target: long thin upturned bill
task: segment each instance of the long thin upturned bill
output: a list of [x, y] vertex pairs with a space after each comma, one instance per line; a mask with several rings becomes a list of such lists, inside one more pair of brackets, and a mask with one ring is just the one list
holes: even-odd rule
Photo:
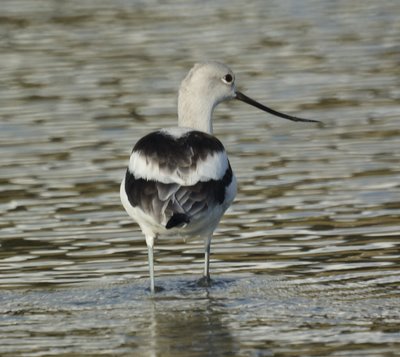
[[264, 105], [248, 97], [242, 93], [237, 91], [235, 99], [242, 101], [257, 108], [276, 116], [289, 120], [297, 122], [310, 122], [321, 123], [318, 120], [306, 119], [293, 116], [283, 113], [279, 112]]

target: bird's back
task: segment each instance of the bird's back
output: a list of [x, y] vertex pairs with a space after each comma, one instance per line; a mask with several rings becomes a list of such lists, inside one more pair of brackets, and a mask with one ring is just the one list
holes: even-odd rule
[[156, 235], [160, 234], [179, 233], [186, 236], [200, 235], [204, 236], [212, 233], [223, 214], [235, 197], [236, 191], [236, 181], [229, 163], [224, 147], [218, 139], [207, 133], [186, 128], [171, 128], [153, 132], [141, 138], [133, 148], [128, 169], [121, 185], [121, 200], [126, 210], [141, 227], [145, 234]]

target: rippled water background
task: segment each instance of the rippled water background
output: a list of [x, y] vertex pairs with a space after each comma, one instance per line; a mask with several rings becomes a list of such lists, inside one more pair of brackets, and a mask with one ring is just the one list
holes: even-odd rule
[[[0, 356], [99, 356], [400, 356], [400, 228], [400, 3], [396, 1], [250, 1], [189, 2], [79, 0], [1, 0], [0, 23]], [[201, 241], [160, 240], [156, 252], [156, 283], [165, 289], [152, 300], [148, 291], [146, 247], [141, 233], [120, 206], [118, 190], [132, 146], [139, 137], [156, 128], [176, 124], [176, 92], [180, 82], [193, 63], [204, 58], [219, 59], [236, 70], [238, 86], [250, 96], [278, 110], [323, 121], [324, 126], [289, 122], [268, 115], [237, 101], [219, 106], [215, 116], [214, 133], [224, 142], [240, 184], [236, 202], [221, 223], [212, 245], [213, 286], [207, 290], [194, 284], [202, 272], [203, 249]]]

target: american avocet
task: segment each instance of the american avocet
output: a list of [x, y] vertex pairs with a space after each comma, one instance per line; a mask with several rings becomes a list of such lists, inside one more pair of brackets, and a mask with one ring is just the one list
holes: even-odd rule
[[122, 203], [126, 211], [139, 225], [145, 237], [148, 250], [148, 261], [150, 273], [150, 285], [151, 293], [155, 291], [153, 250], [155, 241], [158, 236], [178, 235], [188, 237], [200, 237], [204, 239], [205, 247], [204, 282], [208, 283], [210, 279], [209, 268], [210, 245], [212, 236], [222, 216], [233, 200], [236, 194], [236, 181], [223, 145], [212, 133], [212, 116], [215, 106], [226, 100], [237, 99], [277, 116], [294, 121], [307, 122], [318, 122], [314, 120], [297, 118], [271, 109], [246, 96], [236, 89], [234, 73], [226, 65], [216, 62], [204, 62], [195, 65], [181, 83], [178, 100], [178, 127], [158, 130], [143, 137], [135, 145], [131, 154], [128, 168], [121, 184], [120, 193]]

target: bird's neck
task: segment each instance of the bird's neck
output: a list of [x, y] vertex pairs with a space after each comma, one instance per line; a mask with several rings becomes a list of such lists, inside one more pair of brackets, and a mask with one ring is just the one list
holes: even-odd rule
[[178, 98], [178, 125], [181, 127], [187, 127], [212, 134], [213, 130], [212, 123], [212, 117], [215, 105], [212, 101], [208, 100], [207, 96], [202, 95], [200, 96], [194, 93], [187, 91], [180, 90]]

